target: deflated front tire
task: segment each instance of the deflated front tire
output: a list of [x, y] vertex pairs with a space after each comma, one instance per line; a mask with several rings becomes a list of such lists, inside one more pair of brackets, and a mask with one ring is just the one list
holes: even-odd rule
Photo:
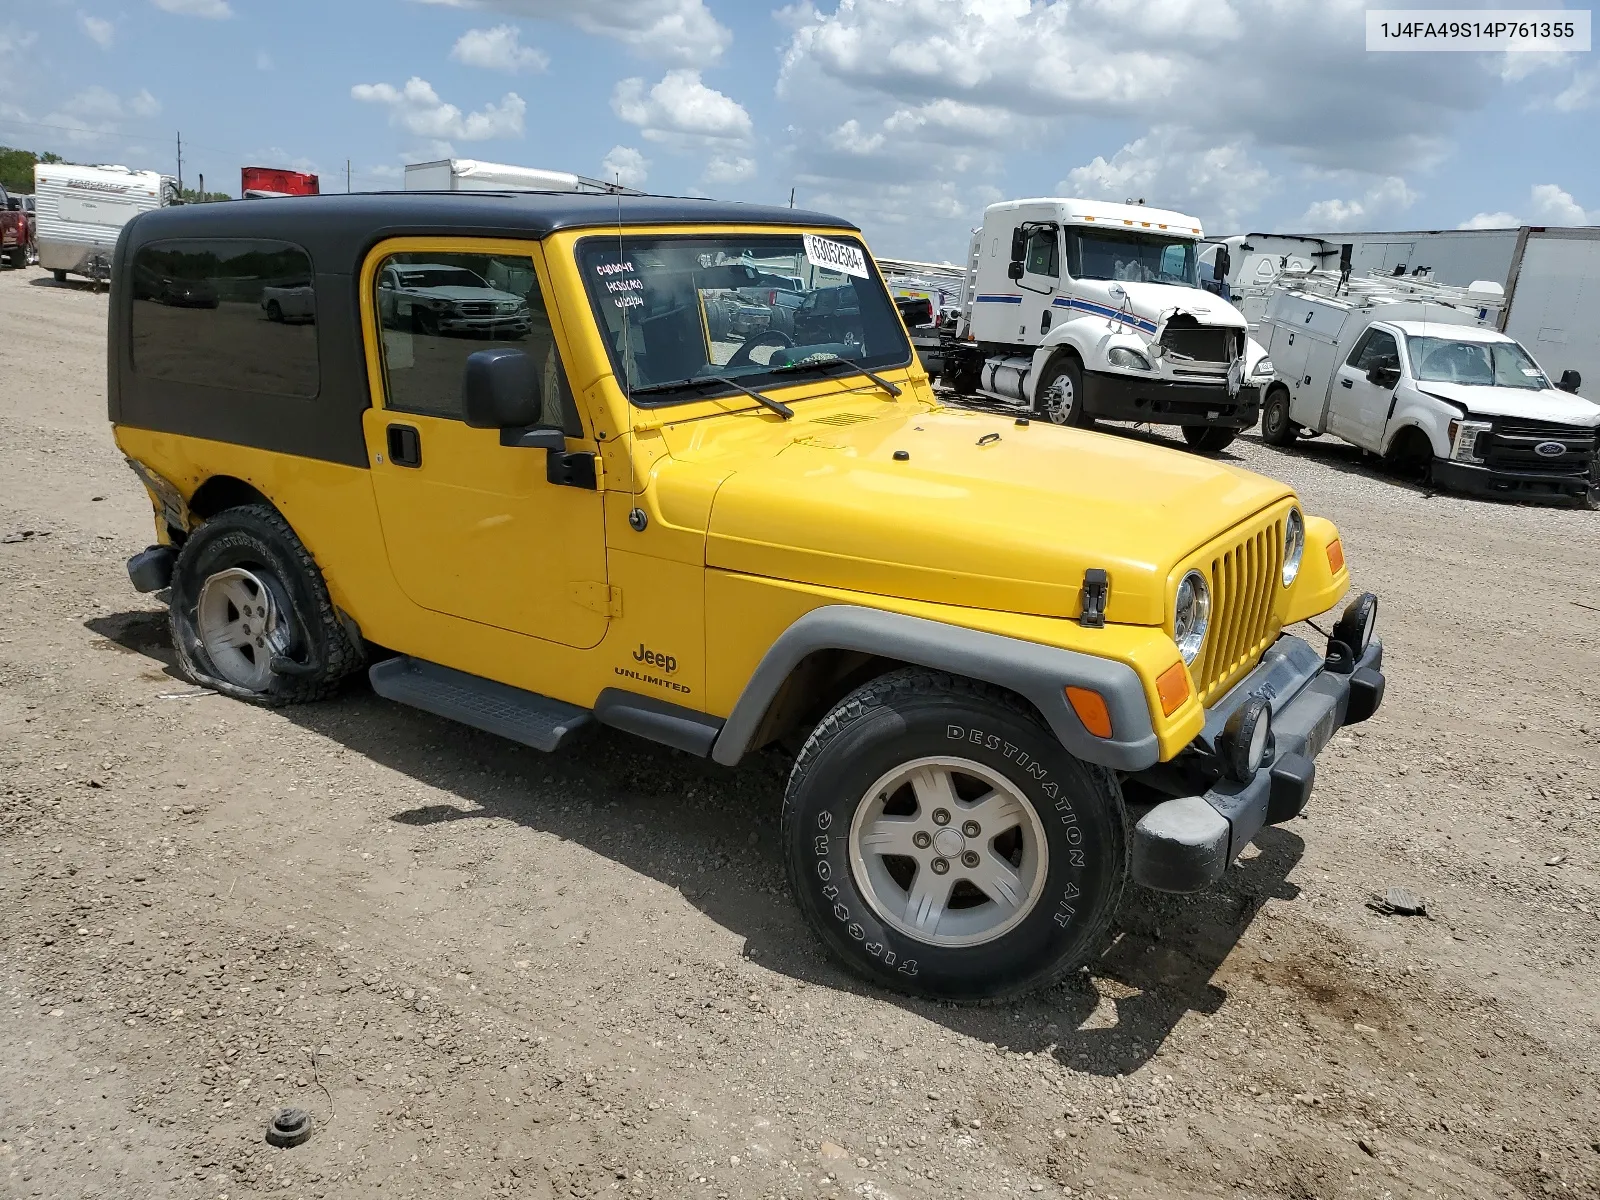
[[1068, 755], [1031, 707], [1007, 692], [937, 672], [908, 668], [871, 681], [841, 702], [814, 730], [793, 767], [784, 805], [783, 834], [788, 873], [800, 907], [829, 950], [853, 971], [873, 982], [918, 996], [961, 1002], [997, 1001], [1048, 985], [1098, 952], [1121, 893], [1126, 871], [1125, 820], [1120, 792], [1111, 773]]

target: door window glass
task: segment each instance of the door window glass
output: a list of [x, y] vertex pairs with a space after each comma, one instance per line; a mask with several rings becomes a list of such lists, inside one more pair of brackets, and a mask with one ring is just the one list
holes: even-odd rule
[[1348, 365], [1364, 372], [1368, 370], [1379, 360], [1385, 357], [1398, 358], [1398, 348], [1394, 337], [1387, 332], [1377, 329], [1369, 329], [1358, 343], [1348, 361]]
[[1055, 278], [1059, 277], [1058, 239], [1057, 229], [1050, 227], [1033, 229], [1030, 233], [1026, 248], [1025, 269], [1026, 273]]
[[303, 248], [284, 242], [237, 239], [156, 241], [140, 248], [131, 263], [130, 337], [134, 371], [150, 378], [294, 397], [315, 397], [319, 384], [314, 278], [310, 257]]
[[541, 371], [542, 424], [562, 428], [570, 437], [583, 435], [531, 257], [500, 254], [468, 254], [419, 251], [384, 257], [375, 276], [375, 306], [382, 334], [387, 407], [394, 410], [459, 420], [464, 418], [462, 388], [467, 358], [476, 351], [497, 348], [519, 349], [530, 356]]

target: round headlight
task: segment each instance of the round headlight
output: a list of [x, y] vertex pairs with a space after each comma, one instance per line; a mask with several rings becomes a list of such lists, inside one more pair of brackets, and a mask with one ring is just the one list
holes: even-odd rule
[[1284, 539], [1284, 555], [1282, 577], [1283, 586], [1287, 587], [1291, 585], [1297, 576], [1305, 546], [1305, 529], [1304, 518], [1298, 509], [1292, 509], [1285, 524]]
[[1181, 580], [1177, 590], [1175, 606], [1174, 638], [1185, 663], [1192, 664], [1200, 651], [1208, 628], [1211, 605], [1209, 587], [1201, 572], [1190, 570]]

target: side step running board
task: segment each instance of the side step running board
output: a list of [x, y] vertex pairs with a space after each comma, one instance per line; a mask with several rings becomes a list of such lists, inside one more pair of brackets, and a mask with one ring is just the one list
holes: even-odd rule
[[555, 752], [592, 718], [588, 710], [531, 692], [415, 658], [400, 656], [373, 665], [368, 672], [371, 684], [379, 695], [547, 752]]

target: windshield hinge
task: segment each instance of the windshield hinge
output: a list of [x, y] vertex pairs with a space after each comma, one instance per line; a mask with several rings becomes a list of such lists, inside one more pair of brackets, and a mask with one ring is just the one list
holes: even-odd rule
[[605, 616], [614, 617], [622, 617], [622, 594], [620, 589], [597, 582], [580, 582], [568, 584], [569, 600], [578, 606]]
[[1082, 627], [1103, 628], [1106, 623], [1105, 615], [1109, 592], [1109, 581], [1107, 572], [1100, 568], [1087, 568], [1084, 575], [1081, 597], [1081, 612], [1079, 623]]

